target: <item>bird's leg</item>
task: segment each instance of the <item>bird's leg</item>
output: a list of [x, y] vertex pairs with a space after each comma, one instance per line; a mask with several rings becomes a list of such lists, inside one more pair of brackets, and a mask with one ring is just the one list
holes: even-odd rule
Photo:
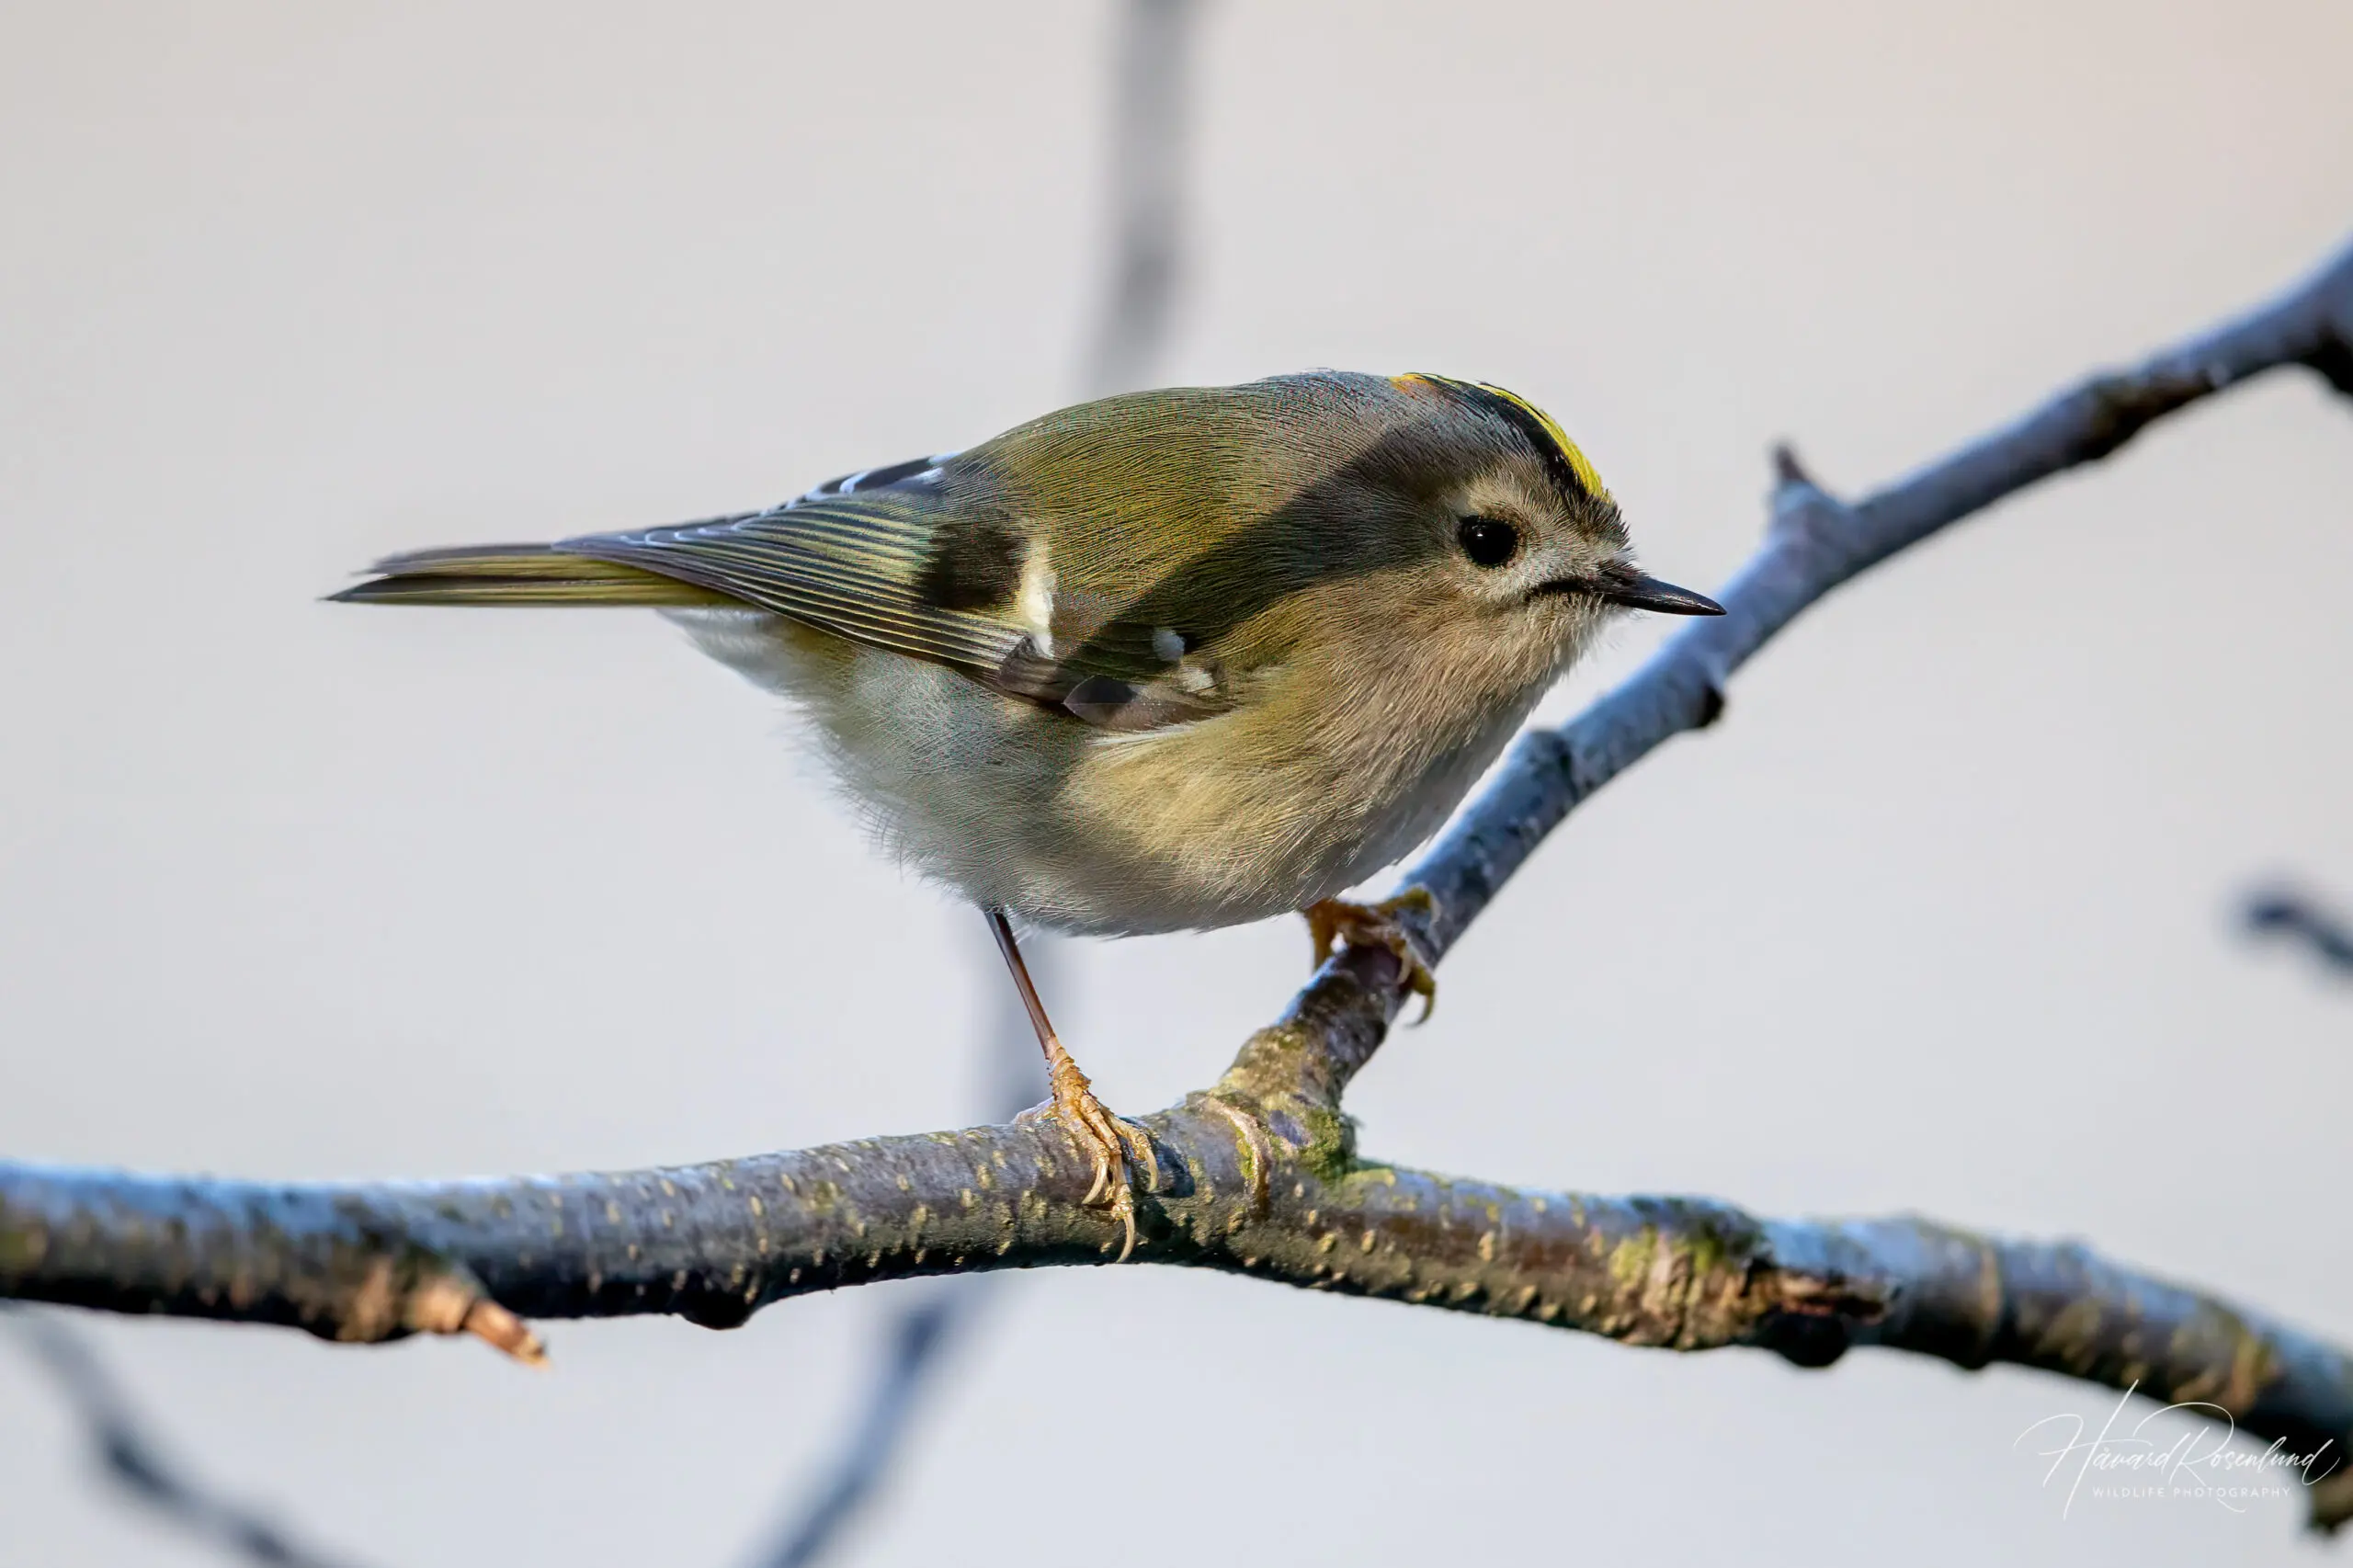
[[1023, 959], [1006, 913], [998, 908], [983, 911], [1031, 1021], [1046, 1060], [1051, 1089], [1051, 1102], [1022, 1116], [1052, 1115], [1093, 1155], [1094, 1179], [1084, 1203], [1106, 1199], [1123, 1226], [1124, 1239], [1118, 1261], [1123, 1261], [1132, 1253], [1136, 1233], [1133, 1171], [1128, 1155], [1131, 1146], [1143, 1167], [1146, 1191], [1158, 1186], [1157, 1162], [1151, 1138], [1143, 1130], [1110, 1113], [1092, 1091], [1090, 1082], [1058, 1040]]
[[1438, 911], [1434, 896], [1425, 888], [1415, 886], [1396, 897], [1369, 905], [1333, 899], [1322, 900], [1301, 912], [1309, 925], [1318, 967], [1332, 955], [1337, 941], [1344, 940], [1353, 947], [1382, 947], [1395, 956], [1401, 967], [1400, 984], [1404, 990], [1423, 999], [1423, 1010], [1416, 1023], [1427, 1022], [1435, 1007], [1436, 980], [1431, 967], [1406, 927], [1396, 917], [1407, 910], [1428, 917]]

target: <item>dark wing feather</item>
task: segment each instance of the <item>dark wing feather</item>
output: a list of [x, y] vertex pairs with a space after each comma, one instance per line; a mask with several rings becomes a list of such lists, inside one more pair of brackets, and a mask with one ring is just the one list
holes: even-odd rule
[[[1012, 607], [1018, 562], [1001, 573], [1003, 594], [979, 603], [944, 585], [938, 563], [987, 529], [987, 509], [951, 501], [934, 465], [921, 473], [895, 467], [832, 483], [779, 508], [670, 527], [572, 538], [551, 547], [562, 553], [653, 573], [778, 613], [869, 646], [958, 668], [997, 689], [1055, 708], [1098, 727], [1132, 732], [1206, 717], [1226, 707], [1220, 692], [1187, 689], [1150, 628], [1121, 621], [1114, 605], [1056, 605], [1054, 646], [1073, 650], [1062, 659], [1046, 656]], [[1001, 549], [1017, 550], [1017, 535], [999, 526]]]
[[786, 508], [648, 530], [586, 536], [559, 542], [564, 552], [650, 571], [720, 593], [871, 646], [981, 673], [995, 671], [1021, 642], [1021, 629], [1001, 619], [928, 603], [921, 591], [922, 573], [938, 520], [926, 508], [893, 492], [799, 503]]

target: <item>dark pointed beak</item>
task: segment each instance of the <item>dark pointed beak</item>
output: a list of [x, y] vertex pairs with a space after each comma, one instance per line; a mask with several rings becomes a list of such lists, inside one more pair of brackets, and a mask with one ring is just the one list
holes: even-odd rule
[[1590, 594], [1605, 602], [1666, 614], [1715, 616], [1726, 613], [1722, 606], [1704, 595], [1630, 570], [1605, 568], [1595, 575], [1548, 580], [1536, 585], [1535, 594]]
[[1599, 589], [1601, 597], [1609, 602], [1631, 608], [1668, 614], [1718, 616], [1727, 613], [1719, 603], [1703, 595], [1645, 574], [1604, 580]]

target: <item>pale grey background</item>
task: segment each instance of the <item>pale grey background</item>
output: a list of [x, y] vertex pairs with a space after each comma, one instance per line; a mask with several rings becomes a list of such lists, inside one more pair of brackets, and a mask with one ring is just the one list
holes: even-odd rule
[[[676, 1160], [961, 1121], [980, 1095], [972, 916], [866, 853], [775, 709], [647, 616], [363, 611], [314, 600], [389, 548], [671, 520], [771, 501], [839, 471], [969, 441], [1065, 398], [1097, 289], [1106, 4], [979, 6], [25, 6], [0, 9], [0, 1147], [11, 1155], [301, 1177], [449, 1174]], [[1775, 1213], [1910, 1210], [2099, 1244], [2352, 1340], [2342, 1110], [2353, 1090], [2353, 994], [2228, 929], [2236, 892], [2277, 867], [2353, 890], [2345, 693], [2353, 410], [2289, 378], [2194, 411], [2107, 466], [2004, 506], [1836, 597], [1738, 680], [1726, 723], [1651, 759], [1573, 821], [1449, 962], [1438, 1021], [1392, 1043], [1352, 1096], [1380, 1153], [1543, 1184], [1711, 1191]], [[1717, 584], [1756, 537], [1768, 443], [1786, 434], [1838, 485], [1886, 479], [2097, 364], [2134, 355], [2287, 281], [2353, 227], [2353, 9], [2339, 4], [1228, 4], [1203, 41], [1197, 249], [1171, 378], [1220, 381], [1316, 364], [1477, 375], [1535, 396], [1589, 447], [1660, 573]], [[2060, 1381], [1863, 1355], [1822, 1376], [1746, 1354], [1681, 1359], [1518, 1325], [1135, 1267], [1020, 1278], [958, 1369], [857, 1561], [1358, 1561], [2310, 1562], [2290, 1506], [2078, 1505], [2070, 1520], [2011, 1441], [2034, 1418], [2105, 1401]], [[790, 1303], [726, 1335], [668, 1322], [551, 1325], [552, 1375], [529, 1376], [472, 1343], [337, 1350], [283, 1333], [103, 1323], [102, 1346], [202, 1471], [375, 1563], [731, 1563], [777, 1513], [849, 1405], [888, 1290]], [[1205, 1081], [1303, 977], [1304, 934], [1286, 924], [1079, 952], [1062, 1019], [1112, 1104], [1146, 1108]], [[210, 1562], [96, 1489], [49, 1385], [0, 1349], [0, 1558], [11, 1563]], [[1552, 705], [1563, 711], [1649, 644], [1639, 627]]]

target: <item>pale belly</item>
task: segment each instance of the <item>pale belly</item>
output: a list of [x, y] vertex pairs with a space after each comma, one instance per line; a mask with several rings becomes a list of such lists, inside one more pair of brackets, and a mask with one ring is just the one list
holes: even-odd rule
[[1397, 762], [1395, 743], [1350, 747], [1344, 733], [1317, 747], [1268, 742], [1234, 713], [1145, 734], [1111, 734], [993, 690], [949, 669], [853, 645], [755, 611], [672, 611], [707, 653], [802, 705], [824, 742], [837, 778], [888, 853], [979, 905], [1005, 908], [1031, 925], [1076, 934], [1111, 936], [1220, 927], [1298, 910], [1362, 881], [1431, 835], [1516, 730], [1537, 694], [1450, 745]]

